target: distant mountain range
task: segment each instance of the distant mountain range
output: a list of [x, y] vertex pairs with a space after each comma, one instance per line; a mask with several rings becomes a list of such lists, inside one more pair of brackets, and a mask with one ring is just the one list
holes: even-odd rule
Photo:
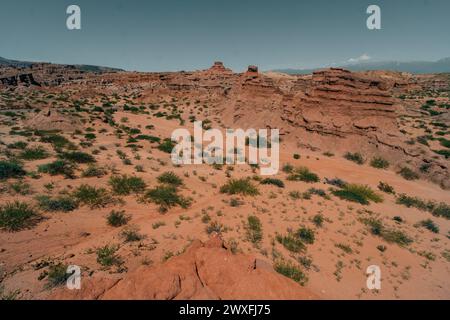
[[[73, 66], [80, 70], [84, 71], [95, 72], [104, 72], [119, 71], [123, 71], [122, 69], [107, 67], [92, 65], [71, 65]], [[20, 61], [16, 60], [12, 60], [1, 57], [0, 58], [0, 67], [4, 66], [15, 67], [28, 67], [37, 62]]]
[[[338, 67], [340, 67], [353, 71], [383, 70], [406, 72], [418, 74], [437, 73], [446, 73], [450, 72], [450, 57], [433, 62], [429, 61], [413, 61], [409, 62], [389, 61], [382, 61], [378, 62], [372, 61], [366, 61], [358, 63], [345, 64]], [[308, 74], [323, 68], [314, 68], [312, 69], [285, 69], [271, 70], [273, 71], [291, 74]], [[339, 66], [332, 66], [335, 67]]]

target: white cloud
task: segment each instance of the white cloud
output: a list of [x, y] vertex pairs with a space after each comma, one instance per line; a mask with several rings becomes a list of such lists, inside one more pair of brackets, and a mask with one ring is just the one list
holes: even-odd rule
[[372, 58], [367, 54], [365, 53], [360, 56], [356, 58], [351, 58], [346, 62], [352, 63], [356, 63], [370, 60]]

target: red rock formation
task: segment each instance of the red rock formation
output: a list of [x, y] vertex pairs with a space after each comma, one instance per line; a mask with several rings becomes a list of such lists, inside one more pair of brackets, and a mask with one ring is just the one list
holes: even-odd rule
[[298, 94], [292, 107], [286, 109], [284, 118], [295, 125], [303, 127], [311, 131], [342, 136], [352, 133], [366, 133], [373, 131], [391, 130], [395, 128], [396, 108], [390, 86], [381, 80], [366, 77], [346, 70], [333, 68], [315, 72], [312, 77], [310, 86], [305, 91]]
[[167, 300], [176, 299], [312, 299], [318, 297], [294, 281], [275, 272], [269, 263], [244, 254], [233, 254], [225, 248], [222, 240], [218, 236], [214, 236], [207, 242], [194, 241], [184, 254], [174, 257], [160, 265], [154, 267], [142, 266], [119, 281], [100, 279], [92, 279], [84, 281], [81, 290], [70, 291], [64, 288], [58, 289], [51, 295], [50, 299], [153, 299]]

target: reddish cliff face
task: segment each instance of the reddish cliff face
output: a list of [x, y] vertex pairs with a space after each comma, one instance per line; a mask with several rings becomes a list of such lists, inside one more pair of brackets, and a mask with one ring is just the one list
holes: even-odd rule
[[310, 131], [314, 131], [323, 134], [330, 134], [344, 137], [348, 134], [357, 133], [366, 134], [370, 131], [378, 131], [391, 130], [395, 128], [396, 108], [391, 89], [388, 83], [376, 79], [372, 79], [341, 69], [327, 69], [313, 74], [310, 84], [304, 91], [297, 92], [290, 107], [286, 108], [284, 118], [295, 126], [303, 127]]
[[272, 268], [271, 263], [256, 259], [252, 256], [241, 254], [233, 254], [225, 247], [221, 237], [214, 236], [206, 244], [197, 240], [182, 254], [172, 258], [163, 264], [153, 267], [142, 266], [119, 281], [109, 280], [104, 278], [87, 280], [83, 285], [81, 290], [69, 290], [61, 288], [57, 290], [51, 295], [51, 299], [156, 299], [161, 300], [186, 299], [317, 299], [317, 296], [294, 281], [275, 272]]

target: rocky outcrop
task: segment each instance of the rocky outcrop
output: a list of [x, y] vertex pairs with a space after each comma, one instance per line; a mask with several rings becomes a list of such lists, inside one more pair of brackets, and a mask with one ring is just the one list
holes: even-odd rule
[[206, 244], [197, 240], [182, 254], [173, 258], [162, 264], [154, 267], [142, 266], [119, 281], [92, 278], [82, 283], [82, 289], [72, 291], [61, 288], [51, 294], [50, 299], [143, 299], [147, 300], [198, 299], [267, 299], [271, 300], [284, 299], [312, 299], [318, 297], [294, 281], [275, 272], [269, 263], [244, 254], [234, 254], [227, 250], [219, 236], [213, 236]]
[[284, 119], [296, 126], [303, 127], [311, 131], [339, 136], [346, 136], [347, 134], [362, 133], [366, 134], [371, 131], [382, 131], [387, 130], [394, 131], [396, 124], [396, 107], [389, 84], [376, 78], [370, 78], [342, 69], [333, 68], [315, 72], [312, 77], [310, 86], [307, 86], [307, 80], [303, 79], [299, 86], [306, 87], [305, 92], [296, 92], [292, 106], [285, 109]]
[[228, 74], [232, 73], [232, 70], [224, 67], [223, 63], [220, 61], [215, 61], [213, 65], [207, 71], [211, 72], [212, 73], [228, 73]]
[[70, 116], [61, 114], [58, 110], [50, 108], [41, 111], [37, 114], [33, 116], [25, 122], [25, 125], [30, 128], [38, 130], [60, 130], [66, 132], [72, 132], [81, 127], [81, 124], [78, 119]]
[[20, 85], [28, 86], [32, 85], [39, 86], [41, 85], [37, 82], [36, 82], [33, 76], [34, 75], [30, 73], [26, 73], [24, 74], [20, 74], [12, 76], [0, 78], [0, 83], [5, 86], [9, 86], [16, 87]]

